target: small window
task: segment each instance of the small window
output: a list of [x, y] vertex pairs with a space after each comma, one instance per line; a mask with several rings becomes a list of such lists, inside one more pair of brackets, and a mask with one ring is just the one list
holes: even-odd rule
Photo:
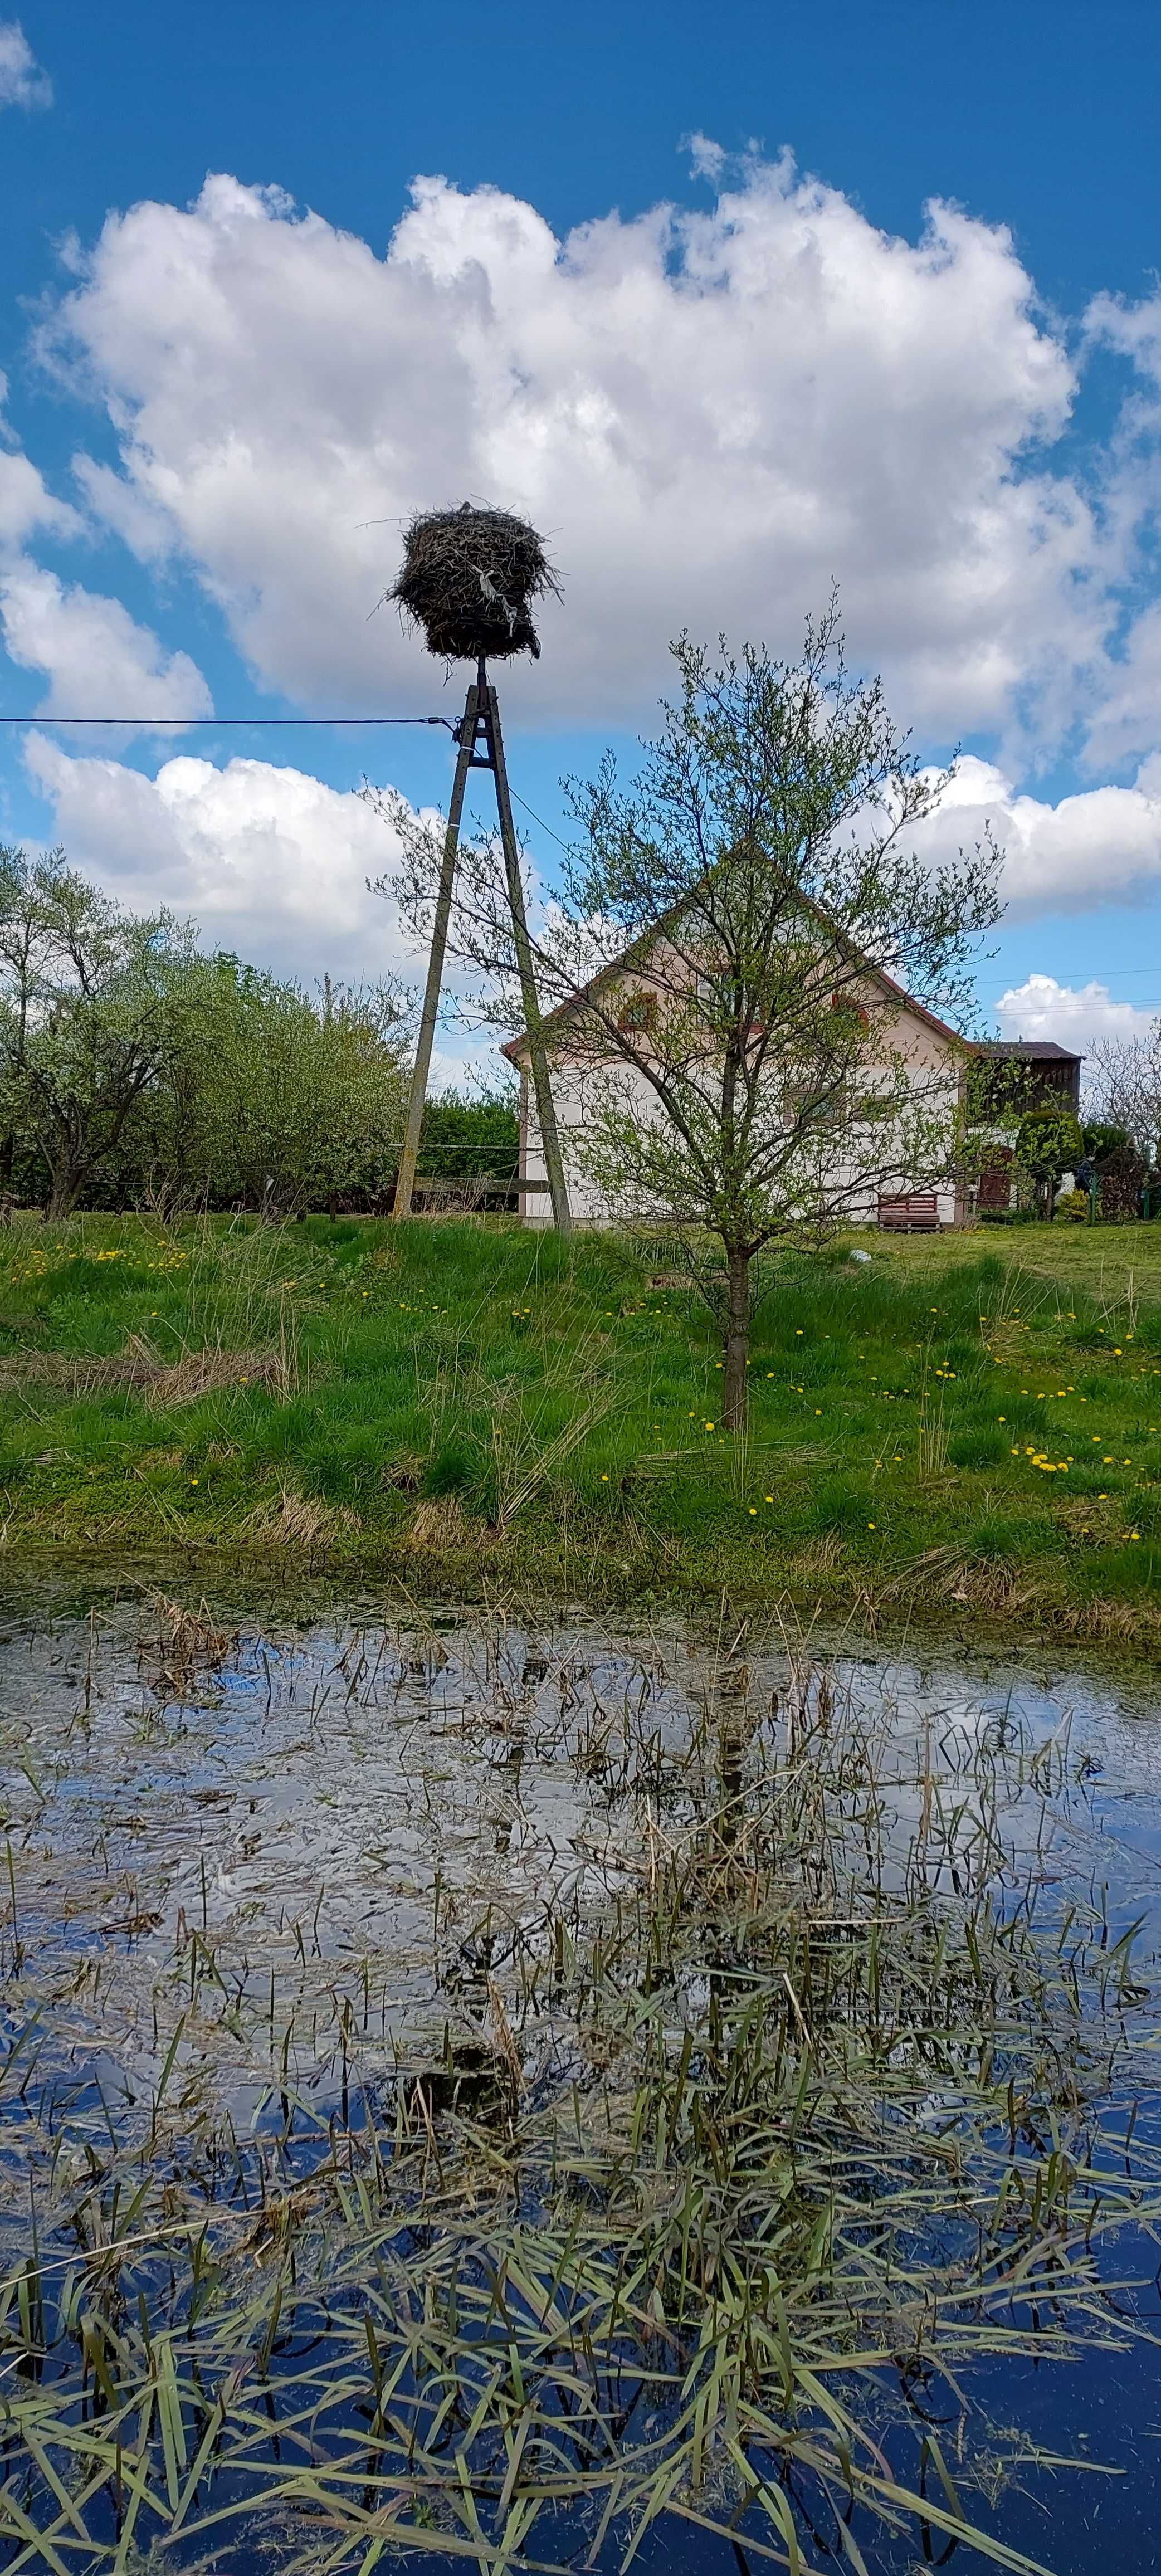
[[617, 1027], [625, 1034], [636, 1035], [648, 1033], [654, 1027], [656, 1018], [656, 1000], [652, 994], [640, 993], [632, 996], [618, 1015]]
[[846, 1016], [856, 1021], [865, 1031], [870, 1025], [868, 1012], [851, 992], [836, 989], [830, 996], [830, 1007], [832, 1012]]

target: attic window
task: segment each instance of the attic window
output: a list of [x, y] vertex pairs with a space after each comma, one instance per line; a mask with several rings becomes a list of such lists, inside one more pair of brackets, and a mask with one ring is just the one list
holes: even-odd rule
[[656, 1017], [656, 998], [650, 993], [638, 993], [631, 997], [618, 1015], [617, 1027], [628, 1036], [647, 1033], [654, 1028]]
[[851, 992], [836, 989], [830, 996], [830, 1008], [832, 1012], [854, 1019], [864, 1030], [869, 1029], [869, 1013]]

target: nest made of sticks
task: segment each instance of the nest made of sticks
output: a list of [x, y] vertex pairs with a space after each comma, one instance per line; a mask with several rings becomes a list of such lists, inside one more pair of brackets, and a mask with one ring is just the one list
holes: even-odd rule
[[538, 533], [532, 526], [507, 512], [465, 504], [457, 510], [435, 510], [416, 514], [405, 532], [403, 567], [389, 594], [423, 630], [429, 652], [447, 660], [509, 657], [526, 650], [538, 659], [540, 648], [529, 605], [548, 591], [559, 596], [559, 586]]

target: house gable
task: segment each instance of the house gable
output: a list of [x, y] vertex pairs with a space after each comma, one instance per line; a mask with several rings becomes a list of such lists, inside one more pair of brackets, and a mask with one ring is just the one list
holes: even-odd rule
[[[890, 1015], [894, 1044], [902, 1044], [915, 1063], [933, 1066], [952, 1052], [966, 1059], [974, 1051], [973, 1044], [915, 999], [882, 970], [868, 964], [864, 967], [868, 1001], [875, 995], [898, 1007]], [[569, 1023], [592, 1002], [606, 999], [620, 980], [625, 980], [627, 1003], [638, 993], [648, 996], [650, 989], [646, 959], [664, 935], [665, 923], [660, 923], [647, 941], [639, 940], [601, 969], [585, 986], [543, 1016], [542, 1026], [557, 1060], [567, 1064], [570, 1050], [562, 1042]], [[529, 1063], [528, 1038], [522, 1031], [504, 1044], [502, 1053], [523, 1070]], [[825, 918], [812, 903], [808, 907], [821, 922]], [[852, 987], [852, 999], [858, 1001], [858, 987]]]

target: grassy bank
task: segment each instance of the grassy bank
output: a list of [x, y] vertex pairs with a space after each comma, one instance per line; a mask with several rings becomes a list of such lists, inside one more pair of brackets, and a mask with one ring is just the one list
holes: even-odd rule
[[22, 1220], [0, 1242], [0, 1493], [7, 1553], [271, 1552], [303, 1566], [410, 1569], [416, 1582], [532, 1579], [576, 1591], [664, 1593], [715, 1589], [874, 1613], [1017, 1625], [1027, 1634], [1149, 1642], [1161, 1635], [1161, 1228], [1053, 1229], [900, 1241], [864, 1236], [871, 1259], [788, 1260], [755, 1324], [750, 1431], [728, 1439], [720, 1427], [718, 1352], [710, 1317], [687, 1288], [650, 1272], [617, 1240], [587, 1236], [569, 1250], [508, 1223], [190, 1224], [85, 1217], [53, 1229]]

